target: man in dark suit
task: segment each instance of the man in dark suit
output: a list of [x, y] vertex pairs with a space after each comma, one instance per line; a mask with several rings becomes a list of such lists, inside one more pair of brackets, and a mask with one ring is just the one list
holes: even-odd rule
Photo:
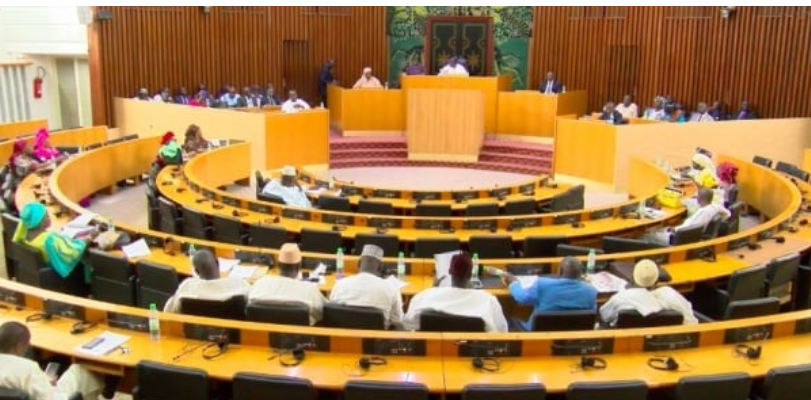
[[563, 92], [563, 85], [556, 77], [554, 73], [550, 71], [547, 74], [546, 80], [542, 81], [539, 85], [539, 91], [544, 94], [557, 94]]
[[335, 63], [334, 59], [330, 59], [323, 65], [319, 73], [319, 77], [318, 88], [322, 103], [327, 107], [327, 85], [337, 83], [335, 79], [333, 74], [333, 70]]
[[623, 124], [628, 122], [623, 120], [622, 114], [615, 110], [615, 104], [612, 102], [608, 102], [604, 107], [599, 119], [605, 121], [610, 124]]
[[180, 87], [179, 90], [178, 94], [175, 98], [175, 103], [178, 104], [188, 105], [192, 98], [188, 93], [186, 87]]

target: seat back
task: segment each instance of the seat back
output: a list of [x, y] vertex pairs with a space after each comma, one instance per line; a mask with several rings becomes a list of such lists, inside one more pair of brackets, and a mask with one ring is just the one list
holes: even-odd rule
[[462, 400], [490, 400], [494, 399], [505, 400], [546, 400], [546, 389], [544, 385], [537, 383], [528, 383], [526, 384], [470, 384], [464, 387], [462, 391]]
[[344, 400], [378, 400], [382, 399], [391, 400], [429, 400], [429, 392], [426, 386], [420, 383], [406, 382], [395, 382], [359, 381], [351, 380], [346, 382], [344, 389]]
[[804, 398], [808, 391], [808, 384], [811, 380], [811, 364], [804, 364], [802, 365], [776, 367], [769, 370], [764, 380], [763, 387], [763, 400], [783, 400]]
[[715, 214], [707, 225], [706, 225], [702, 234], [702, 240], [708, 240], [713, 239], [717, 237], [719, 232], [721, 223], [722, 223], [724, 218], [721, 214]]
[[360, 255], [364, 246], [368, 244], [373, 244], [383, 249], [384, 257], [397, 257], [400, 248], [399, 245], [399, 240], [396, 235], [384, 234], [374, 234], [360, 233], [355, 236], [354, 254]]
[[787, 285], [793, 281], [797, 275], [798, 269], [800, 265], [800, 254], [795, 253], [786, 255], [772, 260], [767, 267], [766, 280], [768, 293], [764, 293], [768, 296], [780, 297], [789, 295], [790, 291], [787, 289]]
[[300, 235], [301, 241], [301, 251], [307, 252], [331, 254], [335, 254], [339, 247], [343, 247], [341, 233], [334, 231], [329, 231], [307, 228], [303, 228]]
[[673, 310], [663, 310], [649, 315], [645, 317], [635, 310], [621, 310], [618, 314], [616, 325], [617, 328], [641, 328], [679, 325], [683, 324], [683, 316], [680, 312]]
[[0, 387], [0, 400], [29, 400], [29, 395], [22, 391], [15, 389]]
[[63, 278], [52, 268], [46, 264], [42, 255], [39, 250], [24, 243], [13, 243], [12, 246], [17, 259], [16, 274], [18, 282], [43, 289], [81, 297], [87, 296], [90, 291], [85, 281], [85, 274], [84, 265], [80, 263], [67, 277]]
[[351, 306], [333, 303], [328, 303], [324, 305], [323, 314], [323, 321], [324, 326], [336, 328], [346, 328], [376, 330], [386, 330], [385, 319], [382, 310], [372, 307], [367, 307]]
[[116, 304], [132, 306], [136, 306], [136, 279], [129, 261], [123, 256], [118, 256], [108, 252], [95, 249], [91, 249], [89, 253], [89, 260], [91, 268], [91, 292], [94, 299], [97, 300]]
[[141, 260], [136, 263], [137, 285], [137, 303], [140, 308], [149, 308], [150, 304], [154, 303], [159, 310], [163, 309], [166, 302], [176, 291], [179, 285], [179, 280], [178, 275], [175, 269], [171, 267]]
[[471, 217], [482, 217], [497, 216], [499, 213], [499, 204], [494, 202], [495, 203], [485, 203], [469, 204], [466, 209], [466, 216]]
[[763, 298], [747, 300], [739, 300], [730, 302], [727, 307], [724, 317], [725, 320], [751, 318], [778, 314], [780, 307], [779, 299], [772, 297], [766, 297], [768, 298]]
[[150, 230], [154, 230], [161, 231], [161, 211], [158, 200], [157, 190], [147, 186], [146, 191], [147, 202], [148, 208], [148, 226]]
[[771, 159], [765, 157], [759, 156], [754, 156], [753, 159], [753, 163], [763, 166], [767, 168], [771, 168], [772, 164], [773, 163]]
[[690, 226], [685, 226], [675, 229], [671, 237], [670, 244], [674, 246], [678, 246], [683, 245], [700, 242], [704, 234], [705, 226], [698, 224]]
[[535, 214], [537, 210], [537, 204], [534, 199], [528, 198], [529, 199], [511, 200], [506, 202], [504, 210], [505, 215], [524, 215]]
[[808, 182], [809, 178], [809, 172], [804, 170], [798, 166], [794, 166], [794, 167], [790, 173], [790, 175], [791, 175], [801, 180], [801, 181]]
[[286, 205], [286, 203], [284, 199], [279, 196], [273, 194], [267, 193], [261, 193], [261, 192], [257, 194], [257, 199], [261, 201], [282, 205]]
[[241, 221], [234, 218], [216, 215], [212, 216], [213, 237], [215, 241], [241, 245], [245, 245], [248, 237], [245, 229]]
[[675, 390], [675, 400], [707, 400], [730, 399], [739, 399], [744, 400], [748, 398], [750, 392], [752, 381], [750, 377], [744, 373], [732, 373], [726, 374], [684, 377], [679, 380]]
[[309, 306], [301, 302], [291, 302], [263, 301], [261, 302], [253, 302], [247, 305], [246, 310], [247, 316], [247, 320], [251, 321], [269, 323], [291, 325], [310, 326], [309, 311]]
[[629, 380], [627, 381], [593, 382], [576, 382], [569, 385], [566, 398], [568, 400], [646, 400], [648, 389], [647, 385], [644, 381], [638, 380]]
[[731, 274], [727, 286], [728, 301], [745, 300], [760, 298], [763, 293], [764, 282], [766, 278], [767, 270], [766, 266], [755, 266], [735, 271]]
[[249, 239], [250, 245], [256, 247], [279, 249], [282, 245], [288, 241], [287, 232], [285, 229], [278, 226], [251, 224], [248, 227]]
[[361, 214], [394, 215], [393, 207], [391, 203], [387, 202], [377, 201], [373, 201], [361, 199], [358, 204], [358, 213]]
[[485, 325], [483, 319], [476, 317], [468, 317], [445, 313], [434, 310], [425, 310], [420, 315], [420, 331], [431, 332], [485, 332]]
[[508, 235], [474, 235], [469, 238], [469, 248], [471, 253], [478, 254], [481, 259], [502, 259], [514, 257], [512, 237]]
[[232, 383], [233, 391], [233, 400], [258, 400], [277, 399], [284, 400], [288, 399], [303, 400], [314, 400], [317, 393], [310, 380], [296, 377], [275, 375], [266, 375], [240, 372], [234, 375]]
[[739, 232], [740, 214], [744, 206], [744, 202], [737, 201], [727, 207], [730, 212], [730, 217], [723, 221], [722, 222], [719, 229], [719, 236], [725, 236]]
[[190, 400], [210, 400], [209, 379], [206, 371], [201, 369], [175, 366], [148, 361], [140, 361], [136, 366], [137, 387], [133, 391], [133, 400], [175, 400], [179, 399]]
[[180, 298], [182, 314], [215, 318], [237, 320], [245, 320], [246, 300], [244, 296], [235, 296], [225, 300], [208, 300], [188, 298]]
[[523, 257], [528, 258], [542, 258], [555, 257], [558, 245], [568, 243], [568, 238], [565, 236], [530, 236], [525, 238], [524, 247], [524, 252]]
[[204, 240], [210, 240], [212, 237], [212, 229], [211, 224], [203, 213], [196, 210], [191, 209], [187, 207], [183, 207], [182, 214], [184, 236], [196, 238]]
[[415, 257], [420, 258], [429, 258], [433, 259], [435, 254], [445, 253], [452, 251], [457, 251], [461, 249], [461, 244], [458, 238], [418, 238], [415, 240], [414, 249]]
[[597, 313], [593, 310], [569, 310], [565, 311], [555, 311], [537, 312], [532, 315], [532, 327], [533, 331], [570, 331], [593, 330], [597, 319]]
[[255, 170], [255, 185], [257, 196], [259, 195], [264, 187], [268, 182], [268, 181], [258, 169], [256, 172]]
[[781, 161], [780, 162], [779, 160], [775, 166], [775, 170], [787, 174], [789, 174], [797, 167], [793, 165], [793, 164]]
[[318, 205], [320, 209], [325, 210], [343, 212], [351, 212], [351, 206], [350, 202], [348, 198], [339, 197], [322, 194], [318, 199]]
[[168, 200], [162, 197], [158, 197], [158, 204], [160, 215], [160, 230], [163, 232], [175, 235], [180, 235], [183, 233], [182, 228], [182, 221], [179, 217], [179, 213], [175, 205]]
[[3, 213], [0, 219], [2, 221], [3, 237], [3, 247], [5, 254], [7, 273], [8, 278], [14, 278], [16, 273], [16, 267], [17, 259], [14, 253], [13, 236], [19, 222], [18, 218], [7, 213]]
[[446, 204], [417, 204], [415, 211], [415, 216], [436, 217], [450, 217], [452, 214], [452, 210], [450, 205]]
[[739, 187], [737, 184], [732, 184], [726, 189], [726, 193], [725, 206], [728, 207], [732, 204], [736, 203], [738, 201]]

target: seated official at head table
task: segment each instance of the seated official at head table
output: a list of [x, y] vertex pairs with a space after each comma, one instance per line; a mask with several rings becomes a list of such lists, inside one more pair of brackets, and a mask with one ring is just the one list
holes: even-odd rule
[[296, 112], [302, 110], [307, 110], [311, 108], [309, 104], [305, 101], [299, 98], [297, 92], [294, 90], [290, 90], [288, 99], [281, 105], [281, 111], [288, 113]]
[[671, 237], [674, 231], [680, 230], [686, 228], [699, 226], [705, 228], [712, 220], [717, 215], [721, 215], [722, 220], [728, 219], [732, 214], [723, 205], [713, 202], [713, 199], [715, 194], [713, 190], [708, 188], [700, 188], [697, 195], [698, 209], [678, 226], [671, 228], [657, 228], [647, 232], [642, 237], [642, 239], [654, 243], [665, 246], [669, 245]]
[[599, 120], [605, 121], [610, 124], [615, 124], [619, 125], [628, 123], [628, 121], [624, 119], [621, 113], [615, 110], [615, 104], [612, 102], [607, 102], [603, 108]]
[[359, 274], [337, 280], [330, 294], [329, 301], [335, 303], [349, 306], [370, 307], [378, 308], [383, 312], [385, 323], [388, 327], [402, 324], [403, 314], [403, 305], [400, 289], [393, 283], [383, 278], [383, 249], [374, 245], [364, 245], [359, 263]]
[[[473, 264], [469, 254], [460, 252], [452, 257], [449, 270], [451, 287], [434, 287], [423, 291], [417, 294], [411, 299], [408, 311], [403, 320], [403, 325], [406, 330], [412, 330], [416, 331], [420, 329], [420, 318], [423, 311], [432, 310], [448, 314], [469, 317], [479, 317], [484, 321], [485, 331], [490, 332], [508, 332], [508, 324], [498, 299], [489, 292], [471, 288], [471, 281]], [[448, 276], [442, 276], [436, 285], [441, 283]]]
[[715, 122], [715, 118], [710, 114], [707, 104], [704, 102], [699, 102], [697, 105], [696, 111], [691, 114], [689, 122]]
[[659, 270], [657, 265], [649, 259], [643, 259], [636, 263], [633, 272], [633, 286], [620, 291], [613, 295], [600, 309], [600, 316], [602, 321], [610, 326], [615, 326], [619, 312], [625, 310], [634, 310], [644, 317], [665, 310], [677, 311], [683, 315], [683, 324], [697, 324], [699, 320], [693, 315], [692, 304], [677, 291], [667, 286], [655, 287], [659, 277]]
[[247, 299], [251, 286], [242, 279], [226, 277], [222, 278], [220, 274], [220, 269], [216, 258], [209, 250], [197, 250], [192, 257], [194, 276], [187, 278], [180, 284], [175, 293], [166, 303], [163, 312], [182, 313], [181, 300], [185, 298], [216, 301], [220, 300], [224, 301], [241, 295]]
[[365, 67], [362, 72], [362, 75], [356, 82], [353, 86], [353, 89], [370, 88], [382, 88], [383, 86], [380, 81], [376, 77], [372, 75], [372, 69], [369, 67]]
[[30, 331], [24, 324], [11, 320], [0, 325], [0, 388], [4, 388], [16, 390], [26, 393], [31, 400], [67, 400], [79, 393], [83, 399], [97, 399], [101, 395], [107, 399], [114, 398], [117, 381], [115, 378], [106, 379], [92, 372], [84, 366], [79, 364], [73, 364], [59, 376], [50, 376], [40, 369], [39, 363], [25, 357], [29, 350], [31, 337]]
[[194, 124], [190, 124], [185, 133], [185, 138], [182, 150], [190, 157], [208, 150], [210, 146], [209, 142], [203, 137], [201, 128]]
[[282, 170], [281, 179], [273, 179], [262, 188], [262, 194], [274, 195], [284, 200], [287, 205], [305, 208], [310, 208], [312, 205], [303, 188], [297, 183], [296, 171], [294, 167], [290, 166], [285, 166]]
[[248, 297], [249, 303], [285, 302], [298, 302], [306, 304], [309, 308], [310, 325], [314, 325], [322, 319], [324, 303], [327, 301], [315, 282], [305, 281], [300, 280], [299, 274], [302, 257], [298, 245], [294, 243], [284, 243], [281, 248], [277, 260], [279, 271], [279, 276], [264, 276], [254, 283]]
[[547, 74], [546, 79], [539, 83], [539, 91], [543, 94], [558, 94], [564, 92], [564, 86], [561, 81], [558, 80], [553, 72], [549, 71]]
[[629, 95], [624, 95], [621, 103], [616, 105], [615, 110], [620, 113], [623, 119], [628, 120], [633, 118], [637, 118], [639, 113], [637, 104], [632, 101], [632, 97]]
[[441, 68], [438, 74], [440, 76], [469, 76], [469, 73], [467, 69], [460, 61], [462, 57], [451, 57], [447, 64]]
[[[582, 262], [573, 257], [565, 257], [559, 267], [560, 277], [538, 277], [531, 286], [525, 288], [515, 276], [506, 272], [502, 274], [502, 279], [509, 288], [510, 294], [517, 303], [534, 307], [533, 315], [537, 313], [556, 311], [596, 310], [597, 291], [595, 287], [583, 280], [584, 272]], [[528, 331], [533, 331], [532, 318], [527, 322], [521, 322], [522, 328]], [[537, 330], [543, 330], [540, 326]]]

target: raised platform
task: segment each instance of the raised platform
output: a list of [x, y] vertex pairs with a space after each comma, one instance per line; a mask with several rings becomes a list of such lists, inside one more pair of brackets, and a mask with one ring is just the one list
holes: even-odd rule
[[347, 137], [331, 136], [330, 141], [330, 169], [379, 166], [426, 166], [449, 167], [478, 169], [535, 175], [551, 173], [553, 146], [549, 145], [497, 139], [485, 139], [478, 163], [418, 161], [408, 161], [407, 156], [407, 146], [405, 137], [380, 136], [374, 137]]

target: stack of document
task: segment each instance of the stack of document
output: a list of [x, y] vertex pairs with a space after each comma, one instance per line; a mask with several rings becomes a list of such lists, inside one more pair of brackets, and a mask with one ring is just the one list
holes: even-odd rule
[[93, 356], [102, 356], [107, 354], [120, 347], [126, 342], [130, 340], [130, 336], [117, 334], [107, 331], [105, 331], [88, 342], [76, 348], [75, 351]]
[[596, 274], [590, 275], [588, 277], [589, 282], [596, 288], [599, 293], [610, 293], [617, 292], [624, 289], [627, 285], [626, 281], [606, 271], [603, 271]]
[[61, 233], [71, 238], [74, 238], [86, 235], [93, 231], [96, 228], [90, 225], [94, 218], [96, 218], [98, 215], [94, 213], [84, 213], [75, 218], [62, 227]]

